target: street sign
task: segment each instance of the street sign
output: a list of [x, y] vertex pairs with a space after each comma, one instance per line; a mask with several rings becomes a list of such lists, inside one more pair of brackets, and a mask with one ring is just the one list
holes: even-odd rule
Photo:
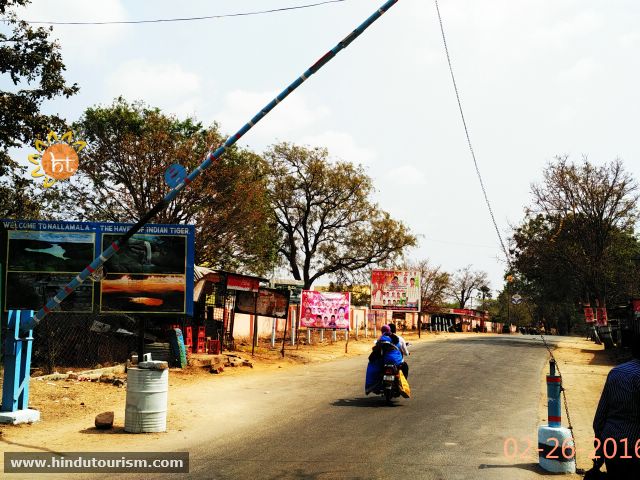
[[522, 302], [523, 298], [518, 294], [516, 294], [512, 296], [511, 301], [514, 305], [520, 304]]

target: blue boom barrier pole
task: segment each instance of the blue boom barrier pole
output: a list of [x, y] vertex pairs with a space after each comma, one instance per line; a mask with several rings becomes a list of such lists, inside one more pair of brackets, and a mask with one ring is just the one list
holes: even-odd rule
[[230, 136], [223, 145], [219, 147], [213, 152], [209, 152], [201, 164], [188, 175], [185, 180], [177, 185], [157, 204], [121, 237], [113, 243], [96, 258], [68, 284], [64, 287], [41, 308], [23, 328], [27, 330], [33, 328], [49, 313], [59, 307], [60, 303], [110, 258], [126, 245], [129, 239], [157, 214], [168, 206], [171, 201], [175, 199], [182, 189], [186, 188], [219, 158], [254, 126], [306, 80], [318, 71], [338, 54], [342, 50], [347, 47], [370, 26], [400, 0], [389, 0], [373, 14], [332, 49], [323, 56], [259, 112], [234, 135]]

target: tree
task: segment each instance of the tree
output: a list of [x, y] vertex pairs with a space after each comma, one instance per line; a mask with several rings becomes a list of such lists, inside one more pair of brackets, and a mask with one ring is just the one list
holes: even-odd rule
[[[87, 142], [78, 171], [65, 187], [64, 211], [74, 219], [122, 222], [135, 222], [162, 199], [170, 189], [165, 183], [164, 174], [171, 164], [179, 163], [189, 171], [199, 165], [210, 145], [217, 146], [224, 140], [216, 124], [207, 129], [192, 119], [181, 120], [140, 103], [130, 104], [120, 97], [110, 106], [89, 108], [74, 126], [77, 135]], [[220, 268], [235, 269], [242, 268], [254, 273], [262, 273], [272, 266], [276, 258], [274, 229], [270, 222], [266, 184], [265, 163], [259, 156], [247, 150], [233, 147], [191, 187], [184, 190], [151, 221], [159, 223], [195, 223], [197, 232], [196, 263]]]
[[469, 265], [461, 269], [457, 270], [452, 279], [449, 289], [449, 293], [456, 301], [461, 309], [465, 308], [466, 304], [476, 290], [479, 290], [488, 283], [487, 273], [482, 271], [472, 271], [471, 266]]
[[637, 182], [625, 171], [622, 161], [618, 159], [598, 167], [583, 158], [581, 165], [569, 162], [567, 156], [559, 157], [545, 169], [542, 185], [532, 185], [533, 207], [529, 212], [543, 216], [539, 220], [557, 229], [548, 241], [572, 248], [556, 249], [561, 251], [564, 264], [572, 269], [573, 275], [581, 285], [585, 302], [594, 299], [602, 306], [606, 306], [607, 288], [607, 262], [616, 254], [613, 247], [622, 235], [632, 235], [638, 218], [637, 202], [640, 198]]
[[393, 219], [368, 198], [373, 190], [371, 179], [364, 173], [363, 167], [346, 162], [329, 162], [327, 149], [313, 149], [282, 143], [272, 147], [265, 155], [270, 165], [270, 181], [269, 185], [273, 218], [279, 227], [280, 239], [279, 252], [294, 278], [304, 282], [304, 288], [308, 288], [319, 278], [326, 275], [334, 275], [343, 283], [352, 283], [342, 280], [367, 267], [399, 258], [405, 249], [416, 244], [416, 238], [403, 223]]
[[626, 303], [629, 297], [640, 293], [638, 279], [640, 272], [640, 243], [634, 234], [634, 226], [637, 222], [636, 202], [638, 198], [637, 185], [631, 176], [625, 172], [621, 161], [615, 161], [597, 168], [585, 160], [581, 165], [569, 164], [565, 156], [546, 168], [543, 185], [533, 185], [534, 198], [532, 207], [527, 209], [523, 223], [514, 229], [511, 246], [514, 257], [512, 266], [519, 283], [518, 289], [527, 298], [537, 319], [562, 332], [571, 332], [582, 315], [581, 304], [600, 305]]
[[79, 91], [76, 84], [68, 85], [63, 76], [65, 69], [58, 44], [49, 37], [52, 28], [35, 28], [25, 22], [20, 20], [13, 9], [27, 5], [30, 0], [0, 0], [0, 14], [7, 29], [0, 32], [0, 80], [7, 90], [0, 90], [0, 217], [34, 217], [38, 215], [39, 203], [34, 199], [32, 182], [22, 176], [24, 169], [11, 159], [8, 152], [9, 148], [22, 146], [44, 137], [50, 129], [61, 130], [65, 122], [56, 115], [48, 115], [41, 112], [43, 102], [60, 96], [68, 97]]
[[426, 312], [433, 312], [445, 305], [447, 295], [451, 287], [451, 275], [443, 270], [439, 265], [432, 266], [428, 259], [415, 262], [411, 262], [406, 265], [407, 270], [418, 270], [421, 280], [421, 311]]
[[512, 289], [506, 286], [498, 293], [497, 299], [489, 299], [486, 303], [489, 314], [492, 321], [502, 323], [507, 323], [519, 326], [528, 326], [534, 324], [534, 320], [530, 315], [532, 311], [531, 307], [531, 303], [509, 304], [512, 295], [508, 293], [507, 288]]

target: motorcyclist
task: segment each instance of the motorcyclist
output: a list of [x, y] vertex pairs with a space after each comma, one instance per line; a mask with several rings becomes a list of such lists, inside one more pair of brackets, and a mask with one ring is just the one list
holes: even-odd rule
[[406, 342], [402, 336], [396, 334], [397, 328], [396, 330], [396, 325], [392, 323], [388, 326], [390, 327], [392, 342], [394, 339], [394, 335], [398, 340], [397, 345], [401, 352], [403, 356], [403, 361], [400, 367], [402, 371], [404, 376], [408, 379], [408, 374], [409, 368], [406, 359], [410, 354], [408, 350]]
[[392, 363], [395, 365], [400, 365], [404, 362], [403, 354], [401, 350], [398, 336], [393, 333], [389, 325], [383, 325], [381, 328], [381, 337], [377, 340], [376, 345], [381, 349], [384, 364]]
[[373, 390], [378, 383], [382, 373], [382, 367], [386, 364], [392, 364], [401, 367], [403, 360], [403, 356], [398, 345], [399, 341], [397, 336], [391, 333], [391, 328], [387, 325], [381, 326], [381, 335], [376, 342], [369, 357], [369, 364], [367, 370], [367, 375], [365, 389], [367, 393]]

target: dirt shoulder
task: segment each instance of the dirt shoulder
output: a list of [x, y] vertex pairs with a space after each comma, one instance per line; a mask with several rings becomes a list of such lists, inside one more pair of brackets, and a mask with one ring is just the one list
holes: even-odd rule
[[[250, 377], [269, 375], [290, 368], [368, 354], [374, 338], [351, 339], [345, 353], [345, 341], [331, 342], [329, 334], [326, 342], [311, 345], [287, 346], [284, 359], [280, 353], [280, 346], [270, 350], [268, 343], [261, 344], [252, 358], [250, 345], [239, 345], [239, 351], [232, 353], [251, 362], [251, 368], [245, 366], [226, 368], [219, 374], [211, 374], [206, 368], [190, 367], [184, 370], [171, 369], [169, 377], [169, 399], [167, 419], [167, 433], [137, 435], [124, 432], [124, 417], [126, 388], [105, 383], [73, 380], [31, 380], [30, 406], [41, 412], [41, 421], [34, 424], [0, 426], [0, 451], [49, 451], [53, 452], [76, 451], [151, 451], [174, 450], [201, 427], [206, 414], [203, 407], [209, 404], [213, 395], [221, 396], [243, 386]], [[105, 432], [94, 429], [94, 419], [97, 414], [106, 411], [114, 411], [114, 429]], [[441, 340], [461, 335], [448, 333], [424, 334], [420, 340], [415, 333], [407, 333], [404, 338], [413, 344]], [[4, 461], [0, 455], [0, 464]]]
[[[559, 343], [554, 351], [554, 355], [561, 370], [565, 390], [577, 448], [577, 467], [587, 470], [592, 466], [591, 456], [593, 452], [593, 433], [592, 422], [607, 375], [613, 366], [617, 364], [620, 360], [615, 358], [601, 345], [579, 338], [571, 338]], [[547, 404], [546, 379], [543, 375], [540, 408], [540, 415], [541, 425], [547, 423]], [[563, 426], [568, 426], [564, 405], [562, 415]], [[545, 370], [545, 376], [548, 372], [548, 366]]]

